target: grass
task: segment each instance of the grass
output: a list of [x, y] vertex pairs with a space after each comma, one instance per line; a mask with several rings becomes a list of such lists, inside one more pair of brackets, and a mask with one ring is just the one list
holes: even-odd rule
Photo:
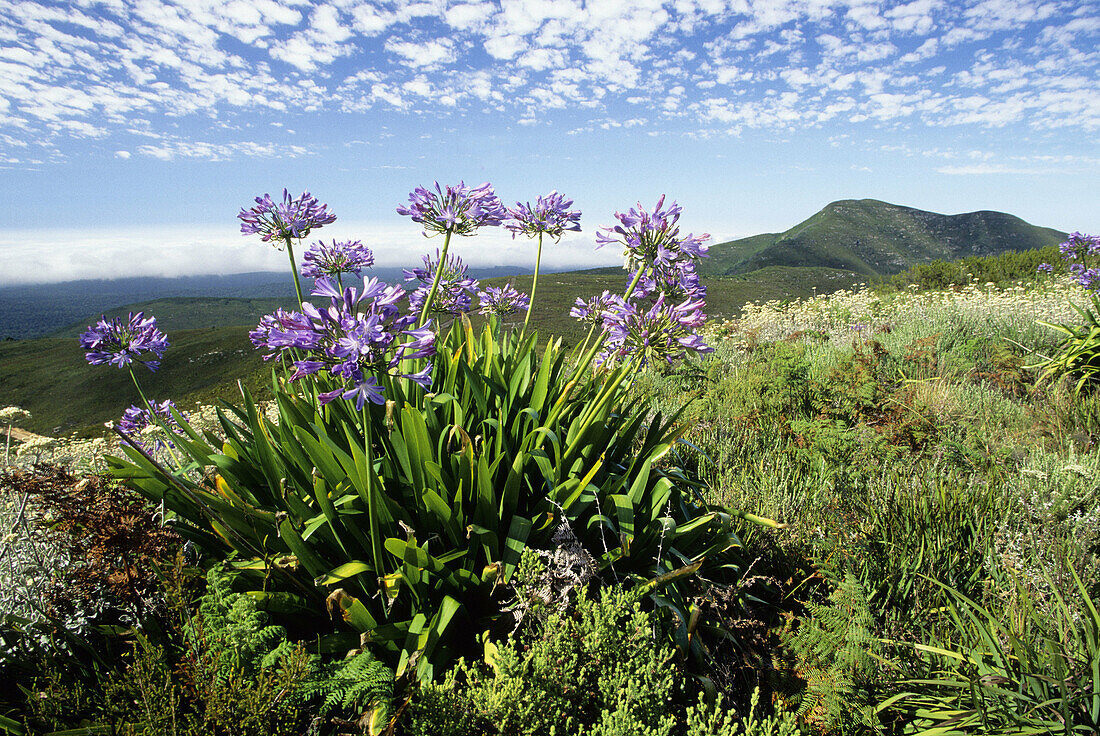
[[[106, 316], [124, 316], [130, 311], [142, 311], [157, 317], [161, 329], [168, 333], [172, 346], [158, 373], [140, 377], [150, 398], [172, 398], [182, 407], [237, 396], [235, 381], [241, 377], [262, 396], [270, 376], [246, 335], [262, 316], [279, 306], [292, 307], [292, 299], [204, 298], [160, 299], [110, 310]], [[89, 368], [74, 338], [99, 316], [91, 315], [49, 338], [0, 342], [0, 406], [17, 405], [31, 412], [32, 418], [20, 426], [42, 435], [95, 434], [104, 421], [116, 420], [126, 406], [138, 401], [128, 375], [113, 368]], [[821, 270], [772, 268], [751, 276], [710, 279], [708, 305], [713, 314], [736, 315], [744, 302], [760, 298], [783, 299], [806, 297], [852, 284], [851, 274]], [[567, 313], [576, 299], [624, 288], [624, 274], [617, 269], [541, 274], [533, 323], [542, 335], [561, 335], [568, 345], [581, 340], [585, 333]], [[531, 276], [520, 276], [509, 279], [487, 279], [485, 284], [512, 282], [521, 290], [530, 291]]]
[[[1072, 320], [1084, 294], [1064, 280], [928, 291], [851, 289], [821, 296], [819, 272], [787, 268], [767, 270], [773, 294], [757, 291], [759, 302], [725, 312], [747, 290], [765, 288], [751, 277], [711, 280], [713, 312], [732, 315], [707, 328], [715, 354], [669, 371], [638, 376], [637, 399], [663, 411], [685, 404], [694, 423], [676, 458], [707, 480], [711, 501], [782, 523], [782, 529], [743, 523], [740, 531], [769, 628], [755, 641], [745, 626], [738, 656], [760, 646], [767, 655], [752, 667], [768, 710], [798, 720], [807, 733], [913, 733], [953, 718], [958, 733], [1050, 732], [1062, 721], [1087, 733], [1096, 725], [1085, 705], [1099, 686], [1088, 666], [1100, 659], [1097, 617], [1091, 606], [1100, 590], [1100, 393], [1075, 396], [1064, 383], [1039, 383], [1027, 363], [1055, 346], [1055, 334], [1035, 322]], [[86, 366], [73, 339], [0, 344], [0, 403], [21, 403], [45, 424], [69, 416], [116, 418], [133, 393], [125, 373]], [[213, 397], [220, 388], [200, 383], [204, 375], [248, 375], [261, 384], [266, 371], [238, 328], [179, 331], [161, 372], [151, 377], [150, 394]], [[622, 272], [606, 270], [542, 277], [536, 323], [544, 333], [572, 327], [561, 316], [570, 300], [622, 285]], [[503, 706], [519, 708], [532, 689], [521, 672]], [[728, 688], [743, 713], [749, 696]], [[42, 397], [37, 408], [24, 397]], [[523, 290], [529, 277], [513, 280]]]
[[[54, 435], [96, 432], [103, 422], [117, 420], [127, 406], [141, 401], [127, 372], [110, 366], [89, 367], [75, 338], [45, 338], [33, 340], [0, 343], [0, 405], [20, 405], [33, 415], [20, 426], [39, 434]], [[172, 347], [160, 370], [153, 374], [142, 368], [135, 369], [149, 399], [173, 398], [182, 407], [240, 396], [232, 377], [238, 377], [261, 394], [271, 376], [260, 355], [247, 340], [246, 328], [238, 326], [174, 332], [170, 336]]]

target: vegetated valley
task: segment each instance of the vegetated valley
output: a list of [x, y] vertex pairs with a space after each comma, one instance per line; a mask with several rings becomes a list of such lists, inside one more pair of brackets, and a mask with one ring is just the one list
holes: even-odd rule
[[[43, 435], [83, 430], [72, 440], [15, 442], [2, 486], [0, 677], [20, 684], [0, 694], [0, 729], [12, 733], [253, 734], [945, 734], [1094, 733], [1100, 725], [1100, 565], [1100, 399], [1088, 377], [1088, 355], [1061, 372], [1035, 368], [1066, 349], [1067, 334], [1047, 325], [1078, 325], [1089, 300], [1055, 247], [1067, 237], [995, 212], [949, 217], [864, 200], [835, 203], [789, 232], [713, 246], [703, 272], [712, 316], [702, 335], [715, 352], [659, 370], [627, 372], [611, 367], [587, 380], [570, 371], [588, 341], [567, 314], [575, 299], [622, 287], [622, 270], [542, 274], [533, 316], [539, 339], [521, 339], [522, 319], [457, 321], [441, 339], [430, 395], [357, 411], [349, 400], [322, 409], [291, 393], [279, 359], [265, 364], [247, 341], [241, 315], [276, 305], [228, 299], [146, 305], [174, 329], [162, 369], [144, 379], [148, 398], [176, 398], [194, 430], [138, 453], [93, 429], [138, 398], [126, 372], [88, 369], [72, 335], [0, 344], [0, 403], [30, 410], [15, 426]], [[173, 458], [189, 471], [171, 477]], [[529, 276], [510, 281], [529, 292]]]

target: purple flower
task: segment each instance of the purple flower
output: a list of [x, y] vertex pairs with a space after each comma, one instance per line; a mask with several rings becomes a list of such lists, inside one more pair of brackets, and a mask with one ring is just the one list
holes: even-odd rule
[[663, 209], [665, 198], [662, 194], [652, 212], [645, 210], [639, 202], [637, 209], [632, 208], [626, 213], [615, 213], [620, 225], [600, 228], [596, 236], [597, 248], [607, 244], [618, 244], [623, 246], [630, 271], [639, 266], [666, 266], [683, 261], [691, 261], [708, 256], [706, 242], [711, 237], [707, 234], [696, 236], [691, 234], [681, 237], [677, 223], [683, 209], [674, 201], [667, 209]]
[[1075, 232], [1069, 235], [1068, 239], [1059, 245], [1059, 250], [1064, 260], [1083, 260], [1086, 256], [1100, 254], [1100, 236], [1091, 236], [1083, 234], [1079, 232]]
[[[148, 428], [158, 426], [156, 418], [160, 418], [160, 423], [167, 427], [174, 433], [183, 437], [185, 433], [172, 414], [173, 409], [178, 410], [174, 402], [169, 399], [159, 403], [151, 400], [145, 408], [132, 404], [123, 414], [119, 422], [118, 427], [121, 432], [128, 436], [128, 443], [149, 450], [148, 445], [134, 438]], [[153, 448], [175, 447], [171, 440], [164, 440], [158, 437], [154, 442]], [[181, 416], [186, 420], [188, 416], [180, 411]]]
[[517, 202], [515, 209], [507, 209], [509, 219], [503, 225], [513, 233], [513, 239], [518, 234], [535, 237], [542, 233], [548, 235], [558, 241], [565, 231], [580, 231], [579, 219], [581, 215], [580, 211], [568, 210], [573, 203], [555, 190], [544, 196], [539, 196], [534, 205]]
[[104, 315], [96, 325], [90, 326], [79, 338], [79, 344], [86, 352], [86, 360], [91, 365], [111, 364], [122, 368], [136, 361], [155, 371], [159, 366], [163, 354], [169, 346], [166, 336], [156, 327], [156, 319], [152, 317], [146, 318], [143, 312], [129, 314], [127, 319], [115, 318], [108, 321]]
[[266, 348], [272, 351], [266, 358], [292, 350], [295, 370], [289, 379], [298, 380], [306, 376], [326, 373], [339, 384], [335, 389], [319, 394], [322, 404], [340, 398], [355, 401], [357, 409], [361, 409], [365, 402], [384, 403], [385, 397], [377, 377], [406, 375], [413, 381], [430, 384], [430, 367], [413, 374], [401, 374], [401, 361], [434, 356], [434, 333], [429, 326], [413, 330], [417, 318], [403, 313], [398, 304], [407, 293], [401, 287], [388, 285], [375, 279], [368, 280], [361, 289], [350, 287], [340, 290], [332, 277], [321, 277], [315, 282], [312, 295], [329, 297], [329, 307], [322, 309], [309, 302], [303, 303], [301, 312], [279, 310], [262, 318], [260, 324], [249, 335], [256, 348]]
[[242, 221], [241, 230], [242, 234], [259, 234], [264, 242], [268, 242], [274, 239], [303, 238], [312, 230], [335, 221], [335, 215], [327, 211], [327, 205], [321, 203], [308, 192], [303, 192], [298, 198], [292, 198], [284, 187], [282, 203], [276, 203], [268, 194], [255, 198], [256, 206], [248, 210], [242, 209], [237, 217]]
[[686, 300], [703, 300], [707, 292], [706, 286], [702, 285], [694, 267], [694, 260], [673, 261], [664, 267], [656, 267], [645, 270], [639, 279], [631, 298], [640, 300], [647, 299], [651, 302], [662, 296], [668, 301], [677, 303]]
[[1071, 274], [1080, 285], [1087, 290], [1094, 291], [1100, 290], [1100, 272], [1095, 268], [1088, 268], [1087, 261], [1089, 257], [1100, 255], [1100, 237], [1086, 235], [1079, 232], [1074, 232], [1059, 247], [1063, 260], [1069, 264], [1068, 269]]
[[[469, 312], [472, 304], [472, 297], [477, 291], [479, 286], [478, 281], [468, 276], [468, 267], [457, 255], [451, 254], [444, 261], [437, 290], [429, 310], [432, 313], [453, 315]], [[440, 252], [437, 248], [434, 259], [427, 254], [422, 257], [424, 268], [402, 269], [407, 281], [414, 281], [418, 283], [417, 287], [409, 296], [410, 308], [416, 312], [420, 311], [430, 291], [440, 259]]]
[[517, 290], [510, 283], [502, 287], [489, 287], [478, 293], [480, 304], [479, 313], [484, 314], [494, 314], [500, 316], [506, 316], [518, 312], [527, 311], [529, 304], [529, 299], [527, 295]]
[[637, 357], [642, 365], [669, 363], [683, 357], [690, 351], [701, 353], [714, 352], [696, 331], [705, 321], [705, 315], [701, 312], [702, 302], [688, 300], [678, 304], [667, 304], [662, 295], [648, 308], [616, 298], [604, 312], [605, 346], [599, 360], [603, 363], [613, 362], [626, 357]]
[[615, 297], [605, 290], [600, 296], [593, 297], [586, 301], [578, 297], [569, 315], [587, 325], [594, 325], [603, 323], [603, 313], [612, 303]]
[[413, 221], [423, 224], [425, 237], [433, 233], [444, 234], [472, 235], [479, 227], [500, 225], [508, 213], [488, 182], [476, 187], [468, 187], [462, 181], [456, 186], [447, 186], [445, 193], [437, 181], [434, 191], [418, 186], [409, 196], [409, 205], [396, 207], [397, 214], [410, 216]]
[[357, 276], [361, 274], [362, 269], [371, 267], [374, 263], [373, 253], [359, 241], [339, 242], [333, 241], [329, 246], [319, 240], [304, 253], [301, 273], [304, 277], [317, 279], [326, 276], [334, 276], [344, 273], [353, 273]]
[[1053, 268], [1052, 264], [1048, 263], [1042, 263], [1038, 265], [1037, 270], [1038, 272], [1051, 273], [1053, 272]]

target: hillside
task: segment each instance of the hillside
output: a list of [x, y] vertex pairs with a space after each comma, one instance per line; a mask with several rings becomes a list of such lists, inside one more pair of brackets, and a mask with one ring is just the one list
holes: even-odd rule
[[[55, 435], [90, 429], [99, 432], [103, 422], [118, 419], [126, 407], [141, 402], [127, 371], [110, 366], [89, 366], [75, 338], [41, 338], [30, 340], [0, 342], [0, 406], [17, 405], [31, 412], [32, 418], [20, 425], [38, 434]], [[198, 402], [211, 403], [218, 398], [233, 399], [240, 396], [235, 382], [240, 378], [260, 392], [270, 380], [269, 368], [247, 339], [247, 328], [239, 326], [169, 332], [171, 346], [159, 371], [152, 373], [140, 367], [136, 371], [148, 398], [155, 400], [173, 398], [183, 407]]]
[[811, 217], [783, 233], [757, 235], [711, 246], [709, 259], [700, 265], [700, 273], [711, 276], [744, 274], [770, 266], [835, 268], [870, 276], [896, 274], [914, 265], [939, 260], [952, 261], [971, 256], [984, 256], [1056, 245], [1066, 237], [1065, 233], [1048, 228], [1034, 226], [1017, 217], [1000, 212], [984, 211], [953, 215], [945, 215], [869, 199], [835, 201]]

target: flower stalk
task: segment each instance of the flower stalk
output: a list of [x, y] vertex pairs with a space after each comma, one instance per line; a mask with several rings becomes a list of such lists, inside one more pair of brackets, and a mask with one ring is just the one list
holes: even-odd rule
[[452, 231], [448, 229], [444, 235], [444, 242], [437, 265], [433, 281], [422, 307], [416, 326], [419, 330], [424, 325], [437, 293], [440, 281], [446, 261], [452, 235]]

